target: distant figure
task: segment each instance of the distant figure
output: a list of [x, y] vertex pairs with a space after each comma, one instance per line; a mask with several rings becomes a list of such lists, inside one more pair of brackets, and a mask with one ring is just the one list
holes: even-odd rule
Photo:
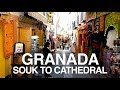
[[113, 53], [113, 49], [111, 48], [109, 48], [107, 52], [106, 63], [106, 70], [108, 73], [107, 77], [109, 78], [110, 76], [110, 71], [111, 61], [111, 57]]
[[107, 58], [107, 54], [109, 47], [107, 46], [105, 46], [103, 52], [103, 65], [105, 68], [105, 72], [106, 70], [106, 65], [107, 60], [106, 56]]
[[63, 49], [64, 51], [65, 46], [64, 42], [63, 44], [62, 42]]
[[70, 51], [74, 54], [76, 54], [76, 44], [75, 41], [71, 47]]
[[113, 63], [117, 63], [117, 61], [116, 54], [114, 52], [111, 57], [111, 66], [112, 74], [115, 74], [115, 69], [116, 65]]
[[47, 42], [50, 42], [49, 38], [48, 40], [47, 38]]

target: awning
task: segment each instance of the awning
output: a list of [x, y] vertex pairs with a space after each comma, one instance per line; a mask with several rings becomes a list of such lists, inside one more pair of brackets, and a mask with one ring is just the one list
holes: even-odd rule
[[6, 14], [4, 15], [9, 14], [10, 14], [10, 12], [0, 12], [0, 14]]
[[48, 27], [52, 26], [50, 24], [50, 23], [43, 23]]
[[43, 23], [47, 23], [47, 18], [44, 17], [44, 16], [37, 12], [28, 12], [28, 15], [34, 18], [43, 22]]
[[24, 16], [20, 16], [18, 19], [19, 21], [31, 24], [37, 24], [38, 22], [29, 18]]

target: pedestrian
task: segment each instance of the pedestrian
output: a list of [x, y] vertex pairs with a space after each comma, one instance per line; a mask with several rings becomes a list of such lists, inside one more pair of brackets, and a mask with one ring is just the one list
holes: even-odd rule
[[76, 52], [76, 43], [74, 42], [72, 46], [71, 44], [71, 50], [70, 48], [71, 54], [72, 52], [75, 56]]
[[111, 48], [107, 51], [106, 64], [106, 69], [108, 74], [107, 75], [108, 79], [110, 76], [111, 72], [110, 68], [111, 64], [111, 57], [113, 53], [113, 49]]
[[[44, 60], [46, 60], [48, 54], [50, 53], [54, 53], [54, 51], [52, 51], [49, 49], [50, 45], [50, 42], [46, 42], [43, 48], [43, 49]], [[44, 75], [45, 73], [45, 78], [53, 77], [49, 74], [48, 75], [45, 71]], [[52, 66], [52, 63], [49, 63], [45, 66], [47, 67], [48, 66]], [[48, 69], [48, 73], [50, 70], [51, 69]]]
[[106, 59], [107, 55], [107, 52], [109, 48], [108, 46], [105, 46], [103, 52], [103, 65], [105, 68], [105, 72], [106, 70], [106, 64], [107, 60], [106, 62], [107, 58]]
[[63, 47], [63, 51], [65, 47], [65, 46], [64, 42], [62, 45]]
[[115, 74], [115, 69], [116, 65], [113, 63], [117, 63], [117, 61], [116, 54], [114, 52], [111, 57], [111, 68], [112, 74]]

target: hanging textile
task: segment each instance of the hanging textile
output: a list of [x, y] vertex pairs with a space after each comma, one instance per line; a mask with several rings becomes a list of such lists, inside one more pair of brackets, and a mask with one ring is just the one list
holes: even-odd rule
[[100, 17], [100, 27], [99, 31], [104, 31], [105, 25], [105, 16], [101, 16], [103, 17]]

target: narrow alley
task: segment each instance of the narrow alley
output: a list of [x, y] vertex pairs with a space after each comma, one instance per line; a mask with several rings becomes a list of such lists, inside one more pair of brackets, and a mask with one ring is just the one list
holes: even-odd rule
[[[44, 78], [48, 77], [57, 78], [120, 78], [120, 23], [119, 25], [120, 17], [120, 12], [0, 12], [0, 78]], [[99, 70], [96, 72], [102, 72], [106, 73], [106, 75], [100, 74], [89, 74], [91, 73], [85, 74], [78, 74], [72, 73], [66, 74], [64, 73], [60, 74], [56, 74], [54, 71], [50, 74], [44, 74], [46, 75], [41, 74], [41, 71], [38, 67], [37, 72], [38, 70], [39, 74], [33, 73], [35, 70], [36, 66], [47, 61], [48, 63], [49, 59], [48, 57], [47, 59], [48, 54], [51, 54], [55, 61], [56, 56], [54, 56], [58, 53], [62, 57], [63, 53], [67, 54], [66, 55], [66, 59], [64, 61], [68, 59], [72, 52], [74, 59], [80, 63], [80, 62], [85, 61], [87, 56], [88, 62], [90, 61], [90, 65], [87, 64], [83, 65], [89, 68], [93, 66], [94, 70], [92, 69], [94, 72], [97, 64], [100, 69], [102, 67], [102, 71]], [[60, 67], [56, 70], [59, 70], [59, 68], [70, 66], [74, 68], [74, 67], [78, 67], [81, 65], [72, 65], [74, 64], [65, 65], [59, 64], [61, 65], [51, 65], [52, 69], [58, 66]], [[77, 57], [79, 53], [86, 55], [84, 58], [80, 57], [81, 61]], [[36, 60], [40, 61], [40, 64], [35, 61]]]

